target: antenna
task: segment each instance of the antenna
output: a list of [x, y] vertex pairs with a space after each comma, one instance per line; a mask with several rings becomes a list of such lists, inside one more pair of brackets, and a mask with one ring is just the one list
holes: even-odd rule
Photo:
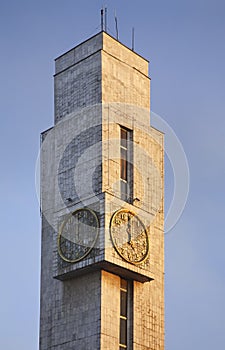
[[105, 7], [105, 31], [107, 34], [107, 7]]
[[104, 10], [102, 7], [101, 12], [101, 31], [103, 31], [104, 27]]
[[134, 51], [134, 26], [132, 29], [132, 51]]
[[116, 14], [116, 10], [115, 13], [114, 17], [115, 15], [115, 21], [116, 31], [116, 35], [117, 41], [119, 39], [118, 30], [118, 23]]

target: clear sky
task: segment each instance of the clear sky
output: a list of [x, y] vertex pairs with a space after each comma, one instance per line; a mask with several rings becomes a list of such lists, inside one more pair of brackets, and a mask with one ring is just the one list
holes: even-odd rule
[[[154, 1], [150, 0], [114, 1], [107, 0], [106, 4], [109, 12], [108, 25], [113, 35], [115, 31], [113, 17], [115, 8], [117, 13], [120, 40], [127, 45], [131, 46], [131, 28], [135, 26], [135, 50], [150, 60], [151, 92], [151, 109], [162, 117], [173, 129], [183, 145], [190, 167], [190, 192], [184, 212], [176, 226], [165, 237], [165, 274], [166, 350], [225, 349], [225, 236], [223, 219], [225, 215], [225, 107], [225, 0], [188, 0]], [[99, 31], [101, 1], [89, 0], [28, 0], [1, 0], [0, 5], [0, 63], [1, 171], [1, 200], [0, 204], [1, 222], [0, 287], [0, 350], [38, 350], [40, 250], [40, 227], [39, 206], [35, 191], [35, 164], [38, 153], [40, 132], [53, 125], [53, 88], [54, 58]], [[167, 163], [166, 196], [166, 208], [168, 208], [172, 193], [171, 169]]]

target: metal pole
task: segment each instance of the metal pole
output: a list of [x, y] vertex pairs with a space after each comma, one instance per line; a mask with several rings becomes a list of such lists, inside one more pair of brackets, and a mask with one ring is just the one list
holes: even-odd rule
[[107, 9], [105, 6], [105, 31], [107, 34]]
[[134, 26], [132, 29], [132, 51], [134, 51]]
[[104, 27], [104, 10], [102, 7], [101, 12], [101, 31], [103, 31]]
[[116, 11], [115, 13], [115, 19], [116, 31], [116, 35], [117, 41], [119, 39], [118, 30], [118, 23], [116, 15]]

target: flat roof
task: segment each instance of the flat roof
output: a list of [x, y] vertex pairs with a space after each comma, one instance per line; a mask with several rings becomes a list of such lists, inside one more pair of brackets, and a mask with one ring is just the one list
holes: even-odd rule
[[107, 35], [117, 42], [119, 43], [126, 48], [137, 55], [144, 60], [149, 63], [149, 60], [148, 60], [124, 44], [111, 35], [104, 31], [101, 31], [91, 37], [85, 40], [79, 44], [75, 46], [69, 50], [62, 54], [56, 58], [55, 57], [55, 61], [67, 54], [71, 51], [77, 48], [90, 40], [91, 40], [97, 36], [103, 33]]

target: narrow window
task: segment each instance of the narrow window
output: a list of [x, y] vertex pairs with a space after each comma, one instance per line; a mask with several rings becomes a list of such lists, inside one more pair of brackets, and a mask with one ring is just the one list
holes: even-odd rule
[[133, 327], [132, 322], [133, 317], [132, 312], [132, 293], [133, 295], [132, 288], [132, 282], [124, 279], [121, 279], [120, 286], [120, 331], [119, 350], [128, 349], [132, 349], [132, 331]]
[[127, 306], [128, 302], [127, 293], [127, 288], [128, 284], [126, 280], [122, 279], [121, 278], [120, 291], [120, 342], [119, 349], [127, 349]]
[[131, 202], [132, 198], [133, 181], [132, 148], [132, 131], [121, 127], [120, 134], [120, 187], [121, 197], [124, 201]]

